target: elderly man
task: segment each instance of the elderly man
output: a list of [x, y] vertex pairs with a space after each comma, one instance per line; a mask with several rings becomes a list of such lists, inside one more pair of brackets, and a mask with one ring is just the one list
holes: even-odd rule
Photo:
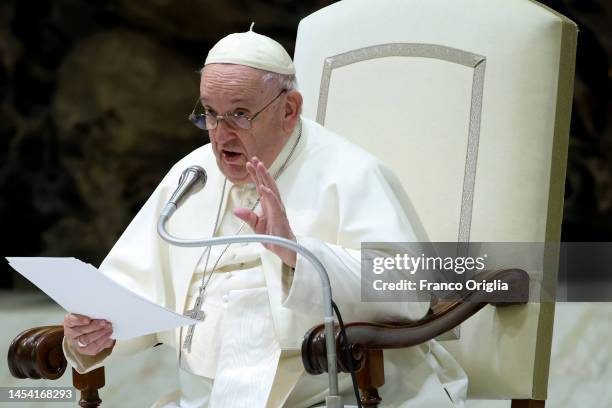
[[[169, 230], [183, 237], [224, 236], [247, 233], [271, 234], [299, 242], [318, 256], [329, 272], [334, 298], [348, 320], [418, 319], [428, 311], [427, 302], [373, 304], [360, 302], [360, 245], [362, 241], [412, 241], [416, 240], [407, 210], [409, 206], [398, 182], [375, 157], [300, 115], [302, 98], [296, 88], [293, 61], [279, 43], [251, 31], [226, 36], [210, 50], [201, 75], [200, 98], [190, 118], [195, 125], [208, 130], [211, 143], [192, 152], [173, 167], [109, 253], [100, 270], [123, 285], [170, 309], [204, 318], [198, 325], [122, 341], [113, 340], [111, 323], [70, 314], [65, 317], [64, 353], [79, 373], [99, 367], [109, 358], [133, 354], [161, 342], [176, 347], [181, 389], [157, 402], [157, 406], [176, 407], [306, 407], [323, 401], [327, 391], [326, 378], [305, 375], [298, 352], [304, 332], [321, 321], [322, 302], [319, 277], [313, 267], [295, 252], [274, 245], [240, 244], [207, 248], [180, 248], [168, 245], [155, 233], [158, 214], [173, 191], [181, 171], [191, 165], [201, 165], [208, 171], [207, 187], [188, 198], [169, 222]], [[387, 353], [387, 385], [381, 389], [384, 401], [391, 406], [449, 406], [465, 393], [465, 375], [450, 356], [436, 342], [406, 351]], [[341, 389], [350, 393], [350, 377], [341, 377]]]

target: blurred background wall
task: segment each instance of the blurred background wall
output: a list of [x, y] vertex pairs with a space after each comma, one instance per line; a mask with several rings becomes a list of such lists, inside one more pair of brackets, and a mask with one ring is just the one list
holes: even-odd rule
[[[186, 120], [198, 95], [199, 70], [211, 45], [228, 33], [247, 30], [251, 21], [256, 21], [255, 30], [279, 40], [292, 55], [298, 20], [334, 1], [322, 0], [221, 0], [217, 1], [177, 0], [136, 1], [132, 0], [0, 0], [0, 225], [3, 236], [1, 256], [73, 256], [98, 265], [130, 220], [174, 162], [209, 139]], [[580, 27], [563, 230], [564, 241], [610, 241], [612, 236], [612, 131], [611, 106], [612, 4], [609, 0], [557, 0], [542, 2], [574, 20]], [[0, 289], [22, 289], [32, 287], [2, 260], [0, 264]]]

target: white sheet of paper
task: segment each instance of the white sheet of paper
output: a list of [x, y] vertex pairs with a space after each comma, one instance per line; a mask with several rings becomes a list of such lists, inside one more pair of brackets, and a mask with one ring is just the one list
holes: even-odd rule
[[74, 258], [28, 257], [7, 257], [9, 265], [47, 294], [68, 312], [81, 314], [98, 319], [106, 319], [113, 324], [113, 339], [123, 340], [143, 335], [171, 329], [176, 327], [198, 323], [198, 321], [174, 312], [148, 300], [124, 287], [103, 274], [91, 265]]

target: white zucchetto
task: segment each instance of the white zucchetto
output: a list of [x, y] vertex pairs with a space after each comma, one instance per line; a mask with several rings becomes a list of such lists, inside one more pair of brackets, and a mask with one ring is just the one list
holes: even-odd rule
[[295, 75], [295, 69], [291, 58], [281, 44], [270, 38], [252, 31], [253, 24], [251, 24], [250, 30], [242, 33], [233, 33], [223, 38], [219, 41], [211, 48], [205, 61], [204, 66], [215, 63], [225, 63], [243, 65], [271, 72], [288, 75]]

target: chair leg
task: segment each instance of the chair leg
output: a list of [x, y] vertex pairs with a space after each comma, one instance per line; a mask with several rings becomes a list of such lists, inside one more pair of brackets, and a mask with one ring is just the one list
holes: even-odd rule
[[100, 367], [92, 371], [84, 374], [79, 374], [76, 370], [72, 369], [73, 377], [73, 384], [81, 393], [81, 397], [79, 401], [79, 406], [85, 408], [97, 408], [102, 402], [98, 394], [98, 389], [102, 388], [105, 384], [104, 371], [104, 367]]
[[545, 406], [545, 401], [543, 400], [534, 400], [528, 399], [530, 400], [512, 400], [511, 408], [544, 408]]
[[378, 393], [378, 387], [384, 386], [384, 371], [383, 350], [367, 350], [364, 365], [357, 373], [357, 379], [360, 392], [360, 397], [363, 407], [373, 408], [377, 408], [379, 403], [382, 401]]

